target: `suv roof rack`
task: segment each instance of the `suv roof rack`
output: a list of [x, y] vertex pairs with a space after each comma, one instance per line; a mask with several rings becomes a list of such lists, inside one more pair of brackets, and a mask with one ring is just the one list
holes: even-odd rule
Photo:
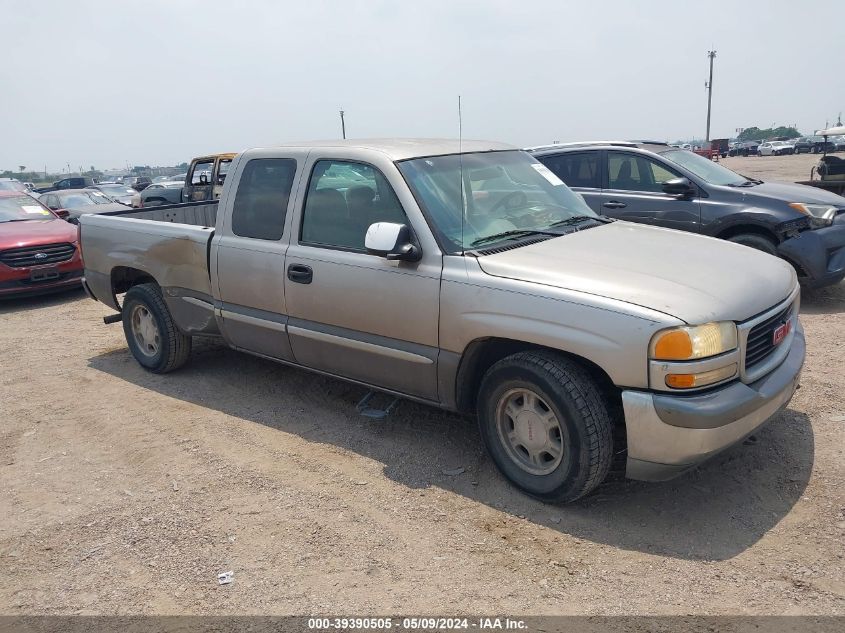
[[632, 140], [629, 142], [636, 144], [654, 145], [663, 146], [669, 146], [669, 143], [664, 141], [648, 140]]
[[583, 141], [581, 142], [557, 143], [530, 147], [526, 148], [526, 151], [533, 151], [549, 149], [574, 147], [599, 146], [614, 146], [635, 147], [639, 143], [636, 141]]

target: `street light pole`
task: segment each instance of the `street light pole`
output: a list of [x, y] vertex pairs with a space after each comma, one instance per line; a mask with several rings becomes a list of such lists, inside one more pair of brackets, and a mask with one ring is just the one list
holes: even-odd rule
[[345, 123], [344, 116], [344, 110], [339, 110], [342, 128], [342, 135], [343, 139], [346, 139]]
[[710, 140], [711, 115], [712, 97], [713, 70], [714, 60], [716, 54], [716, 50], [708, 51], [709, 63], [709, 80], [707, 84], [708, 94], [707, 119], [706, 130], [706, 141], [709, 142]]

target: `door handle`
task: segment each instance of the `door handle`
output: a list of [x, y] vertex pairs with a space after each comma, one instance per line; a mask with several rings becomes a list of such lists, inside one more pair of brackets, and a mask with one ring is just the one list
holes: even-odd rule
[[294, 282], [305, 284], [311, 284], [313, 277], [313, 271], [311, 267], [300, 264], [292, 264], [288, 266], [287, 273], [287, 278]]
[[619, 209], [627, 207], [626, 203], [613, 200], [601, 204], [604, 208], [613, 209]]

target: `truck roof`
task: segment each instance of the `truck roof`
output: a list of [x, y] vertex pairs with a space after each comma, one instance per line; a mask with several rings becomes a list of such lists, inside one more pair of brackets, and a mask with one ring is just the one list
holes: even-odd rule
[[381, 152], [394, 161], [430, 156], [475, 152], [514, 150], [518, 148], [507, 144], [497, 142], [480, 140], [471, 140], [415, 138], [382, 138], [380, 139], [328, 140], [285, 143], [276, 147], [282, 148], [286, 147], [307, 148], [313, 147], [328, 148], [360, 149]]

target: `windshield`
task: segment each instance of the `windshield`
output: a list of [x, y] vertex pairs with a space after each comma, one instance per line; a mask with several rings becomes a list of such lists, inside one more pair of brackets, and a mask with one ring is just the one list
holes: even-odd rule
[[[441, 156], [400, 161], [398, 166], [445, 248], [453, 254], [480, 245], [490, 246], [513, 237], [513, 233], [550, 230], [554, 225], [577, 217], [598, 218], [581, 197], [573, 192], [546, 167], [522, 151], [507, 151]], [[492, 236], [507, 233], [500, 240]]]
[[18, 181], [12, 180], [0, 180], [0, 190], [21, 191], [25, 191], [27, 190], [26, 186], [22, 183]]
[[62, 207], [68, 209], [74, 209], [95, 204], [109, 204], [113, 202], [102, 193], [94, 190], [89, 192], [77, 192], [77, 193], [61, 195], [60, 199]]
[[709, 159], [688, 151], [670, 150], [660, 153], [664, 158], [684, 168], [708, 183], [715, 185], [737, 185], [745, 183], [748, 179], [728, 169]]
[[0, 197], [0, 222], [39, 220], [51, 220], [56, 217], [38, 202], [28, 195], [20, 195], [22, 196]]

